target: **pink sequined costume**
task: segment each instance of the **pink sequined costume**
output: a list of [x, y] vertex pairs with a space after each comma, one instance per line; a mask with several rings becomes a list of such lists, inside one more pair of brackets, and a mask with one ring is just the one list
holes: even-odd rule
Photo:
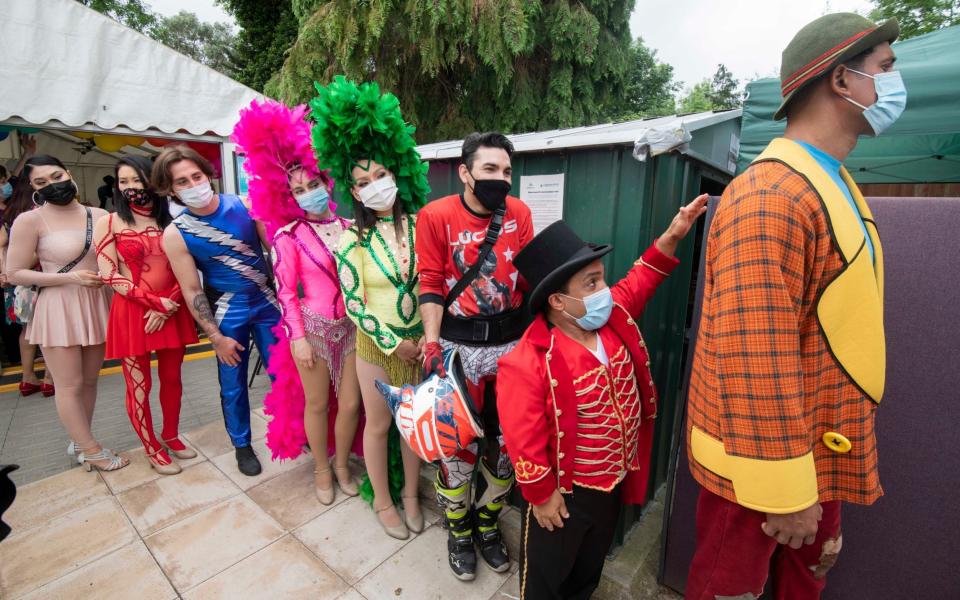
[[[278, 285], [278, 296], [281, 306], [285, 331], [290, 340], [306, 338], [317, 353], [329, 366], [332, 380], [338, 393], [344, 357], [353, 352], [355, 347], [355, 326], [346, 315], [341, 289], [338, 281], [334, 256], [341, 233], [352, 224], [349, 220], [335, 216], [321, 222], [301, 217], [278, 230], [274, 237], [273, 263]], [[303, 297], [298, 297], [298, 283], [302, 285]]]
[[[352, 324], [339, 326], [345, 314], [330, 243], [335, 244], [348, 221], [336, 217], [324, 223], [310, 222], [289, 191], [288, 173], [293, 169], [302, 168], [311, 179], [318, 175], [332, 188], [333, 183], [324, 171], [319, 171], [310, 140], [310, 125], [305, 119], [307, 109], [303, 105], [292, 108], [271, 100], [253, 102], [240, 112], [240, 118], [231, 138], [245, 153], [244, 169], [250, 175], [249, 198], [253, 217], [262, 222], [275, 245], [273, 255], [283, 318], [274, 330], [278, 340], [272, 351], [268, 372], [275, 378], [271, 390], [264, 398], [265, 413], [272, 417], [268, 425], [266, 441], [274, 459], [297, 458], [307, 441], [303, 420], [305, 401], [301, 380], [291, 353], [290, 341], [305, 336], [331, 368], [328, 447], [334, 448], [333, 426], [336, 413], [335, 388], [339, 383], [343, 357], [353, 351], [354, 331]], [[357, 435], [352, 451], [361, 454], [362, 435]], [[304, 297], [299, 299], [298, 288], [303, 288]]]

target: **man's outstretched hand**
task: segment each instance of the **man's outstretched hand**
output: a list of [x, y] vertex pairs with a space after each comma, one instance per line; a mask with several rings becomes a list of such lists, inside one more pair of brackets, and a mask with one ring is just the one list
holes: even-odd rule
[[696, 222], [706, 211], [709, 195], [702, 194], [687, 205], [682, 207], [672, 221], [670, 225], [657, 241], [657, 247], [663, 254], [674, 257], [677, 246], [687, 235]]

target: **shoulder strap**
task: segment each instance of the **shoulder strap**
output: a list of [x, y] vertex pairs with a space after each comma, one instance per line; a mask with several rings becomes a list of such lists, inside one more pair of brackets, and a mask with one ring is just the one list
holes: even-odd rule
[[449, 308], [452, 303], [457, 300], [469, 284], [475, 280], [484, 262], [492, 250], [500, 235], [506, 210], [506, 202], [501, 207], [497, 208], [494, 212], [483, 243], [479, 249], [477, 260], [463, 275], [447, 296], [444, 303], [444, 309]]
[[86, 207], [86, 232], [84, 248], [80, 254], [71, 262], [60, 269], [57, 273], [66, 273], [72, 270], [86, 255], [91, 247], [93, 234], [92, 212], [90, 207]]

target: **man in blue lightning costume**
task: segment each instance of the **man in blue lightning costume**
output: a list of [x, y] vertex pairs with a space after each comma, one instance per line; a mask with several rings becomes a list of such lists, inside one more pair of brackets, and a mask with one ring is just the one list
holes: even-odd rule
[[[207, 335], [217, 355], [221, 402], [227, 431], [236, 450], [238, 468], [244, 475], [255, 476], [261, 472], [261, 466], [251, 446], [250, 409], [246, 382], [250, 350], [248, 346], [251, 333], [265, 363], [269, 363], [269, 349], [277, 341], [271, 330], [279, 321], [280, 314], [262, 248], [265, 238], [262, 226], [253, 220], [239, 197], [214, 193], [210, 184], [213, 173], [211, 163], [187, 146], [166, 146], [155, 161], [152, 178], [157, 190], [172, 197], [186, 208], [164, 232], [163, 244], [182, 291], [188, 309]], [[204, 275], [201, 287], [198, 269]]]

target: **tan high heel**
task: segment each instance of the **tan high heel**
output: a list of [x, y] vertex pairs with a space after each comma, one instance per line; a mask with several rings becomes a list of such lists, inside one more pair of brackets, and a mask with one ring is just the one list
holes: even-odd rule
[[335, 498], [335, 489], [333, 485], [328, 488], [321, 488], [317, 476], [325, 473], [329, 473], [331, 471], [330, 467], [325, 469], [314, 469], [315, 481], [315, 492], [318, 499], [321, 504], [326, 505], [332, 504]]
[[[342, 492], [349, 497], [356, 497], [359, 493], [358, 487], [352, 476], [349, 467], [338, 467], [334, 466], [333, 469], [336, 475], [337, 482]], [[340, 473], [346, 473], [345, 479], [341, 479]]]
[[182, 470], [179, 464], [168, 458], [171, 462], [168, 464], [162, 464], [158, 462], [156, 458], [159, 453], [164, 451], [162, 447], [155, 452], [147, 454], [150, 465], [159, 475], [174, 475], [179, 474]]
[[377, 520], [387, 535], [396, 539], [405, 540], [409, 538], [409, 532], [407, 527], [401, 518], [401, 524], [397, 526], [387, 526], [380, 517], [380, 514], [394, 506], [392, 503], [384, 507], [379, 509], [374, 508], [375, 516]]
[[404, 520], [406, 525], [409, 530], [416, 534], [420, 533], [423, 531], [425, 524], [423, 512], [419, 505], [419, 496], [411, 496], [403, 495], [402, 500], [415, 499], [418, 501], [418, 515], [415, 517], [411, 517], [404, 507]]
[[[177, 437], [169, 440], [162, 440], [162, 445], [168, 452], [178, 459], [183, 460], [189, 460], [197, 457], [198, 455], [196, 451], [184, 444]], [[173, 442], [179, 442], [179, 444], [183, 446], [182, 450], [173, 449], [169, 444]]]

